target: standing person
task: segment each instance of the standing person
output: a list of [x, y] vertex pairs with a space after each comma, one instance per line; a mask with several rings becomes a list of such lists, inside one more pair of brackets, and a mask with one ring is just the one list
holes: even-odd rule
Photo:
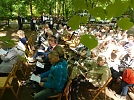
[[22, 30], [23, 24], [23, 19], [21, 14], [18, 14], [18, 19], [17, 17], [18, 23], [18, 30]]
[[52, 31], [53, 28], [53, 24], [54, 20], [53, 22], [53, 16], [51, 14], [50, 18], [50, 22], [49, 26]]
[[44, 24], [46, 23], [47, 18], [44, 13], [41, 15], [41, 23]]
[[35, 27], [36, 21], [34, 16], [32, 14], [31, 20], [31, 24], [30, 22], [31, 27], [31, 31], [35, 31]]
[[52, 65], [50, 70], [46, 72], [39, 75], [41, 78], [42, 79], [40, 83], [36, 85], [35, 91], [37, 92], [32, 96], [34, 96], [34, 100], [47, 100], [49, 96], [51, 96], [61, 93], [64, 89], [65, 85], [67, 81], [68, 75], [67, 65], [68, 65], [66, 61], [64, 59], [60, 59], [58, 53], [55, 51], [51, 51], [53, 52], [50, 52], [48, 56], [49, 60], [50, 61]]

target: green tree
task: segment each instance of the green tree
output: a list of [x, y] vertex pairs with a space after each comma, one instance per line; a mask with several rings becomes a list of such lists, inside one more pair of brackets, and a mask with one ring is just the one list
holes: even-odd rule
[[[75, 8], [76, 13], [78, 11], [82, 11], [86, 10], [86, 12], [91, 14], [92, 16], [97, 17], [98, 17], [103, 20], [107, 19], [111, 19], [113, 17], [118, 17], [122, 16], [129, 8], [129, 11], [132, 11], [134, 8], [134, 1], [132, 0], [75, 0], [74, 6]], [[80, 16], [75, 14], [69, 21], [68, 24], [72, 29], [73, 30], [78, 29], [79, 25], [82, 23], [87, 23], [88, 19], [88, 17], [86, 16], [80, 17]], [[88, 47], [90, 49], [94, 48], [97, 44], [96, 45], [96, 41], [93, 36], [89, 35], [83, 35], [85, 36], [81, 37], [81, 43], [82, 43]], [[127, 18], [120, 18], [117, 22], [118, 26], [123, 29], [125, 30], [130, 28], [134, 25], [133, 24], [130, 19], [129, 17]], [[90, 46], [92, 45], [86, 42], [89, 41], [91, 43], [93, 43], [92, 46]]]

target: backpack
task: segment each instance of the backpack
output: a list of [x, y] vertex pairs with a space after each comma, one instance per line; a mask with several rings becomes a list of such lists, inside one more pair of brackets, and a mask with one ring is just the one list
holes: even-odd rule
[[123, 81], [124, 81], [129, 84], [134, 84], [134, 71], [130, 68], [128, 68], [124, 70], [122, 76]]

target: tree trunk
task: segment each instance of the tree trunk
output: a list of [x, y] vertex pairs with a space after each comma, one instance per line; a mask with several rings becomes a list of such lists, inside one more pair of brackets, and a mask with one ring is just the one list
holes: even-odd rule
[[30, 5], [30, 9], [31, 17], [33, 15], [32, 6], [32, 0], [30, 0], [29, 7]]

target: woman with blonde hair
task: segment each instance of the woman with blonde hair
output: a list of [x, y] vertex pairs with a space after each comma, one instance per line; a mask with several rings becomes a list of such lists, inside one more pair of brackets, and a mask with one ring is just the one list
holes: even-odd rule
[[17, 34], [20, 40], [23, 44], [26, 44], [27, 38], [26, 40], [25, 32], [23, 30], [19, 30], [18, 29]]

